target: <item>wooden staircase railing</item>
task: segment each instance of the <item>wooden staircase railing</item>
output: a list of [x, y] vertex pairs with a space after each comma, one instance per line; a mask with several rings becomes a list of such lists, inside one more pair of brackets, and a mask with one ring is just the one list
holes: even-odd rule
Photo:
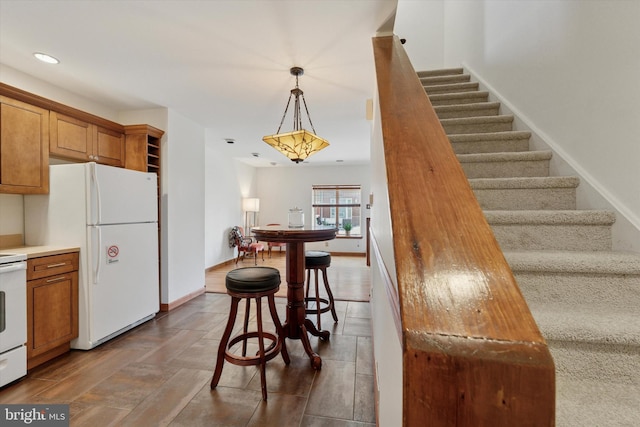
[[[395, 320], [398, 337], [390, 337], [377, 330], [374, 318], [374, 349], [381, 340], [400, 342], [402, 358], [402, 425], [407, 426], [553, 426], [555, 422], [555, 371], [552, 357], [520, 291], [423, 88], [398, 38], [394, 36], [373, 38], [378, 97], [378, 106], [373, 139], [372, 169], [383, 163], [386, 174], [386, 195], [375, 194], [382, 189], [372, 184], [375, 200], [372, 206], [372, 250], [379, 272], [371, 280], [387, 288], [386, 292], [374, 290], [372, 305], [386, 303]], [[388, 367], [376, 355], [376, 377], [380, 377]], [[383, 159], [375, 159], [375, 144], [380, 144], [379, 154]], [[376, 398], [383, 401], [385, 390], [381, 388]], [[385, 265], [394, 267], [395, 274], [389, 272]]]

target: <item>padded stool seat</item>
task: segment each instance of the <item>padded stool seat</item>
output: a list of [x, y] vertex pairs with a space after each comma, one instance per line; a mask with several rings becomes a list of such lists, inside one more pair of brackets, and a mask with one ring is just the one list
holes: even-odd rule
[[[305, 305], [307, 314], [317, 314], [317, 328], [321, 330], [321, 314], [330, 311], [335, 322], [339, 322], [336, 314], [333, 295], [329, 285], [326, 269], [331, 265], [331, 257], [330, 253], [322, 251], [305, 251], [305, 267], [307, 273]], [[318, 269], [322, 272], [325, 290], [328, 298], [320, 298], [318, 279]], [[309, 298], [309, 292], [311, 285], [311, 271], [314, 270], [315, 282], [315, 297]], [[309, 301], [315, 301], [315, 308], [309, 308]]]
[[310, 269], [308, 268], [321, 267], [329, 267], [331, 262], [331, 257], [330, 253], [321, 251], [305, 251], [305, 268]]
[[227, 273], [225, 286], [226, 285], [227, 290], [238, 293], [249, 292], [265, 292], [275, 289], [277, 291], [281, 282], [279, 270], [269, 267], [248, 267], [246, 268], [238, 268]]
[[[281, 280], [279, 270], [269, 267], [246, 267], [233, 270], [228, 273], [225, 281], [227, 292], [231, 297], [231, 307], [226, 327], [219, 345], [215, 370], [211, 383], [211, 390], [216, 387], [220, 379], [225, 361], [233, 364], [242, 366], [259, 365], [260, 371], [262, 394], [263, 399], [267, 401], [266, 376], [265, 372], [266, 362], [281, 354], [286, 364], [291, 362], [286, 348], [283, 328], [276, 312], [274, 295], [278, 291]], [[261, 297], [267, 297], [270, 314], [276, 329], [275, 334], [263, 331]], [[243, 298], [246, 302], [243, 332], [230, 339], [235, 322], [239, 303]], [[256, 300], [256, 315], [257, 331], [248, 331], [251, 298]], [[255, 356], [246, 357], [247, 340], [257, 338], [259, 350]], [[230, 349], [237, 343], [242, 343], [242, 352], [240, 356]], [[271, 341], [270, 345], [265, 349], [264, 339]]]

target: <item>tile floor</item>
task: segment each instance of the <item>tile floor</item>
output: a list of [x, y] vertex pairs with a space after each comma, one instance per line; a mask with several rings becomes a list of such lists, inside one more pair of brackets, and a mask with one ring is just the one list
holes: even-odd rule
[[[268, 402], [261, 401], [260, 378], [256, 367], [241, 367], [225, 363], [220, 383], [215, 390], [209, 389], [218, 345], [226, 323], [230, 300], [226, 294], [205, 293], [169, 313], [160, 313], [157, 318], [91, 351], [74, 351], [31, 371], [25, 379], [0, 391], [0, 403], [70, 403], [71, 426], [288, 426], [375, 426], [373, 365], [369, 303], [336, 301], [339, 322], [334, 324], [330, 313], [323, 314], [322, 325], [332, 333], [330, 340], [323, 341], [311, 336], [312, 345], [323, 359], [321, 371], [313, 370], [299, 340], [286, 340], [292, 363], [287, 367], [279, 356], [267, 364]], [[280, 318], [284, 321], [286, 299], [276, 298]]]

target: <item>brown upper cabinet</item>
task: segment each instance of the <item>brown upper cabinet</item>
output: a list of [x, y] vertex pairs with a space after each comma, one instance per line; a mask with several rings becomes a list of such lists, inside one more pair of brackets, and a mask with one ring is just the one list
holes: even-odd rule
[[42, 108], [0, 95], [0, 193], [29, 194], [45, 194], [49, 192], [49, 111]]
[[91, 161], [114, 166], [124, 166], [124, 133], [117, 132], [55, 111], [51, 111], [50, 118], [50, 154], [55, 157], [84, 161]]
[[125, 160], [125, 168], [148, 172], [160, 173], [160, 145], [161, 137], [165, 133], [161, 130], [151, 126], [142, 124], [140, 125], [131, 125], [125, 126], [125, 143], [126, 149]]
[[79, 162], [95, 162], [118, 167], [160, 173], [160, 143], [163, 131], [145, 124], [125, 126], [19, 89], [0, 82], [0, 193], [29, 194], [49, 194], [49, 157]]

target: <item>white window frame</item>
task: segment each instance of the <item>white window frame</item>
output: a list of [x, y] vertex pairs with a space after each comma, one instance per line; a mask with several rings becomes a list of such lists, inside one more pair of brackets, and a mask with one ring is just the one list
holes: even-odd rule
[[[350, 233], [349, 237], [362, 237], [362, 222], [361, 185], [312, 185], [312, 211], [314, 216], [313, 220], [315, 225], [316, 217], [315, 219], [316, 208], [329, 208], [331, 216], [326, 219], [333, 219], [338, 229], [338, 237], [348, 237], [342, 226], [344, 219], [351, 219], [353, 223], [358, 224], [357, 228], [354, 226]], [[316, 191], [325, 192], [329, 190], [335, 191], [335, 197], [332, 197], [329, 203], [316, 203]], [[358, 191], [360, 197], [354, 202], [352, 197], [348, 197], [348, 201], [341, 200], [340, 193], [341, 190], [347, 190], [351, 192]], [[353, 213], [355, 207], [360, 213], [358, 221], [353, 221]], [[340, 218], [341, 210], [345, 218]]]

